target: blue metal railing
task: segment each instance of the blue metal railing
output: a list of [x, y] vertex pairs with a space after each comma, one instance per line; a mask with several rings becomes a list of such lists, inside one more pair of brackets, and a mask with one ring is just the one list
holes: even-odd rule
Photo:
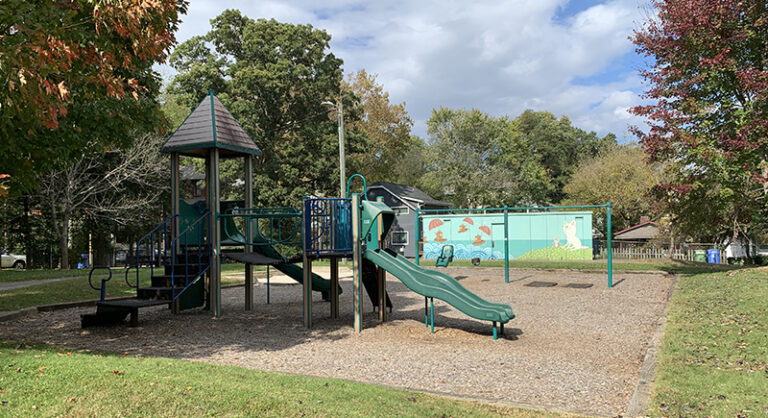
[[339, 255], [347, 255], [352, 253], [352, 224], [351, 220], [352, 210], [351, 199], [341, 198], [328, 198], [316, 199], [304, 199], [304, 221], [305, 225], [304, 240], [304, 252], [310, 256]]
[[[143, 247], [148, 246], [151, 254], [149, 258], [150, 277], [154, 277], [154, 269], [161, 266], [170, 268], [171, 291], [173, 302], [210, 269], [211, 249], [207, 242], [207, 232], [211, 216], [211, 212], [207, 212], [191, 223], [175, 237], [170, 237], [179, 219], [178, 215], [171, 216], [159, 224], [136, 243], [136, 256], [134, 265], [129, 265], [125, 270], [125, 282], [131, 288], [140, 289], [141, 253]], [[89, 285], [95, 290], [100, 290], [100, 301], [105, 302], [106, 284], [112, 277], [112, 270], [108, 267], [94, 267], [89, 274]], [[93, 285], [92, 278], [94, 271], [104, 269], [109, 270], [109, 277], [102, 280], [100, 289]], [[180, 256], [183, 261], [184, 269], [184, 281], [183, 288], [177, 289], [176, 285], [177, 277], [176, 264]], [[130, 276], [131, 271], [135, 271], [135, 282], [131, 283]], [[162, 244], [162, 253], [158, 249], [155, 244]], [[159, 256], [162, 254], [162, 263]]]
[[[168, 252], [170, 245], [170, 235], [173, 231], [173, 227], [178, 221], [179, 215], [171, 215], [159, 224], [137, 242], [135, 254], [135, 264], [127, 268], [125, 272], [125, 280], [128, 286], [134, 288], [138, 289], [140, 285], [139, 280], [139, 272], [141, 264], [141, 255], [142, 247], [148, 243], [150, 255], [149, 257], [150, 275], [154, 275], [154, 268], [158, 261], [157, 259], [158, 251], [155, 246], [156, 242], [155, 237], [159, 236], [158, 242], [162, 244], [162, 266], [167, 263]], [[131, 269], [136, 269], [136, 275], [135, 286], [130, 283], [128, 276]]]
[[[169, 250], [172, 256], [171, 259], [170, 268], [172, 301], [175, 301], [180, 296], [206, 272], [210, 269], [211, 251], [210, 245], [202, 245], [206, 242], [207, 230], [207, 226], [210, 224], [211, 212], [207, 212], [190, 224], [171, 241]], [[176, 261], [178, 253], [184, 258], [184, 287], [177, 291], [176, 282]], [[196, 254], [193, 255], [193, 263], [196, 259], [194, 274], [190, 280], [190, 249], [193, 245], [196, 249]], [[183, 253], [180, 253], [179, 245], [183, 246]]]

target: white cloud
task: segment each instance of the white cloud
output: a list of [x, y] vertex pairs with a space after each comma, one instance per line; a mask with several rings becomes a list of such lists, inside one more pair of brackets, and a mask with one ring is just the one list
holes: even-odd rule
[[435, 107], [477, 108], [490, 114], [515, 116], [527, 108], [567, 115], [577, 126], [603, 134], [610, 131], [625, 136], [628, 123], [640, 123], [625, 110], [639, 103], [640, 85], [633, 68], [627, 68], [622, 61], [633, 49], [628, 37], [639, 22], [644, 19], [637, 0], [612, 0], [563, 16], [563, 10], [573, 9], [567, 0], [469, 1], [456, 0], [434, 1], [360, 1], [340, 0], [323, 2], [322, 6], [307, 0], [287, 2], [283, 1], [240, 2], [228, 0], [193, 0], [178, 36], [180, 41], [209, 30], [208, 22], [226, 8], [237, 8], [251, 18], [270, 18], [293, 23], [309, 23], [332, 34], [331, 51], [345, 61], [344, 68], [347, 73], [363, 69], [376, 74], [394, 102], [406, 102], [408, 111], [416, 122], [415, 134], [425, 135], [425, 122]]

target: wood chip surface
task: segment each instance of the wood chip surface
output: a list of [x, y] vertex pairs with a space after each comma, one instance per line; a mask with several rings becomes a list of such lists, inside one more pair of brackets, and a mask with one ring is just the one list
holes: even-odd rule
[[[475, 268], [443, 268], [467, 288], [490, 301], [508, 303], [517, 316], [505, 326], [505, 337], [493, 341], [491, 323], [470, 318], [442, 301], [435, 300], [435, 334], [424, 326], [424, 298], [410, 291], [395, 278], [387, 275], [387, 287], [395, 307], [386, 323], [381, 324], [364, 292], [364, 331], [358, 335], [353, 334], [352, 281], [341, 279], [340, 319], [329, 320], [330, 305], [315, 292], [313, 307], [314, 328], [307, 330], [302, 327], [301, 286], [270, 286], [271, 304], [266, 304], [266, 286], [259, 284], [254, 289], [254, 311], [244, 312], [244, 287], [223, 289], [223, 317], [215, 319], [201, 308], [174, 315], [164, 307], [140, 310], [140, 327], [120, 326], [80, 329], [80, 314], [95, 311], [93, 307], [39, 313], [0, 324], [0, 335], [6, 339], [145, 356], [168, 357], [272, 371], [350, 380], [540, 408], [610, 416], [624, 413], [638, 381], [643, 358], [663, 314], [675, 278], [661, 274], [615, 273], [613, 289], [607, 289], [605, 274], [565, 271], [511, 270], [509, 284], [504, 283], [503, 269]], [[524, 284], [536, 281], [557, 282], [555, 287], [529, 287]], [[571, 283], [592, 283], [590, 288], [563, 287]]]

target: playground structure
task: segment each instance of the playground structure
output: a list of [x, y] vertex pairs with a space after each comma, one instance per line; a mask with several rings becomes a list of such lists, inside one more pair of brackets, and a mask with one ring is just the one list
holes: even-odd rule
[[[174, 312], [204, 306], [216, 317], [221, 317], [221, 258], [225, 256], [245, 264], [245, 310], [253, 309], [253, 265], [273, 266], [302, 284], [303, 325], [312, 328], [312, 291], [319, 291], [330, 303], [330, 318], [338, 318], [340, 293], [338, 267], [339, 259], [351, 257], [353, 261], [353, 294], [354, 332], [361, 333], [363, 325], [362, 289], [365, 288], [382, 322], [387, 320], [387, 309], [393, 307], [386, 291], [386, 271], [400, 280], [411, 290], [425, 298], [425, 325], [434, 332], [434, 298], [442, 300], [471, 317], [492, 323], [494, 340], [504, 331], [504, 324], [515, 317], [509, 305], [489, 302], [471, 292], [445, 273], [421, 268], [403, 257], [380, 247], [394, 219], [394, 211], [380, 201], [374, 202], [365, 199], [365, 179], [362, 194], [349, 194], [350, 182], [356, 175], [349, 178], [346, 198], [304, 198], [301, 210], [290, 208], [253, 208], [252, 175], [255, 157], [262, 153], [213, 93], [209, 93], [163, 146], [162, 151], [171, 155], [171, 215], [140, 240], [137, 246], [137, 261], [142, 242], [155, 251], [150, 268], [151, 286], [141, 286], [139, 263], [124, 270], [126, 283], [137, 290], [137, 298], [111, 301], [104, 298], [105, 289], [113, 273], [97, 287], [89, 280], [93, 288], [102, 291], [96, 313], [82, 315], [82, 327], [120, 322], [130, 315], [130, 326], [138, 326], [138, 310], [147, 306], [168, 305]], [[205, 200], [191, 204], [180, 199], [180, 155], [205, 158], [207, 194]], [[242, 208], [219, 200], [219, 159], [244, 157], [245, 194]], [[274, 245], [301, 245], [302, 268], [295, 264], [300, 258], [286, 259]], [[312, 272], [312, 262], [319, 259], [330, 259], [331, 277], [328, 281]], [[222, 246], [242, 248], [241, 252], [222, 253]]]

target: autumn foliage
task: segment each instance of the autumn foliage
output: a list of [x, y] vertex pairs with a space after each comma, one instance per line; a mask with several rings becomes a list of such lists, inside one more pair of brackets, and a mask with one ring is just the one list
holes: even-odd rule
[[[188, 3], [182, 0], [36, 0], [3, 0], [0, 10], [0, 144], [0, 171], [13, 175], [12, 179], [27, 184], [34, 175], [48, 169], [56, 155], [66, 155], [68, 148], [83, 146], [51, 134], [73, 110], [73, 104], [81, 109], [125, 97], [137, 102], [143, 93], [148, 96], [148, 84], [157, 84], [152, 73], [152, 64], [164, 61], [175, 41], [174, 34]], [[77, 120], [68, 123], [70, 134], [77, 133]]]
[[67, 115], [66, 104], [71, 101], [73, 88], [86, 97], [102, 93], [117, 99], [129, 93], [135, 97], [142, 91], [142, 87], [135, 78], [126, 78], [122, 71], [143, 67], [164, 59], [175, 41], [174, 34], [180, 13], [187, 6], [178, 1], [145, 0], [123, 1], [76, 1], [54, 0], [32, 2], [28, 1], [10, 0], [4, 7], [9, 14], [2, 17], [4, 29], [0, 37], [3, 48], [2, 76], [5, 87], [0, 106], [11, 109], [12, 113], [25, 113], [25, 119], [34, 118], [51, 130], [57, 128], [59, 117]]
[[700, 202], [687, 202], [682, 206], [693, 210], [705, 202], [718, 210], [707, 217], [720, 216], [728, 217], [727, 223], [748, 222], [753, 214], [747, 214], [749, 205], [764, 211], [759, 202], [768, 191], [768, 51], [768, 6], [765, 2], [725, 0], [659, 0], [654, 2], [656, 15], [647, 21], [632, 37], [638, 52], [651, 59], [652, 65], [640, 73], [649, 85], [644, 97], [650, 103], [632, 109], [634, 114], [645, 117], [651, 127], [647, 130], [634, 129], [647, 153], [655, 160], [666, 162], [670, 172], [667, 183], [662, 185], [671, 199], [688, 199], [685, 195], [695, 196]]

